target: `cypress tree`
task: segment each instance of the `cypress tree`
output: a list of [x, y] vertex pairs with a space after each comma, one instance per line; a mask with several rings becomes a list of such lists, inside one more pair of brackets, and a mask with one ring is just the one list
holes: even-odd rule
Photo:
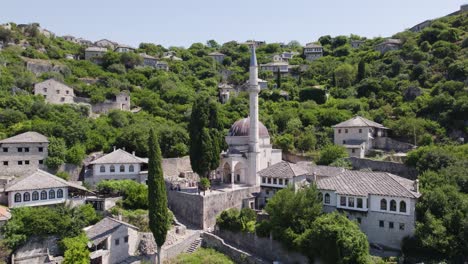
[[153, 129], [151, 128], [148, 143], [149, 150], [148, 171], [148, 192], [149, 214], [149, 225], [150, 229], [153, 234], [157, 246], [158, 264], [161, 264], [161, 250], [162, 246], [165, 242], [167, 233], [170, 227], [170, 219], [167, 204], [167, 197], [161, 162], [161, 153], [157, 137]]
[[364, 60], [360, 60], [359, 64], [358, 65], [358, 69], [356, 81], [359, 82], [363, 79], [364, 79], [366, 74], [365, 69], [365, 62]]
[[277, 75], [276, 82], [278, 90], [280, 87], [281, 89], [281, 75], [279, 67], [277, 70]]

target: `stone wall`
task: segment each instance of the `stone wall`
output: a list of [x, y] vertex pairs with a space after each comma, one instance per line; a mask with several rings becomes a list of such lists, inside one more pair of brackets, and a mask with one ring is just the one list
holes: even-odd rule
[[270, 262], [278, 261], [283, 264], [292, 263], [308, 263], [308, 259], [301, 254], [284, 248], [281, 243], [270, 238], [266, 238], [258, 237], [256, 234], [239, 232], [235, 233], [225, 230], [218, 230], [214, 233], [231, 245], [245, 251], [250, 252], [254, 252], [256, 256]]
[[176, 217], [184, 222], [195, 226], [201, 228], [203, 227], [203, 197], [199, 195], [175, 191], [168, 188], [167, 187], [168, 205], [169, 209], [176, 215]]
[[413, 180], [417, 178], [418, 174], [417, 170], [415, 168], [409, 167], [404, 164], [400, 163], [385, 161], [379, 161], [367, 159], [363, 159], [352, 157], [347, 159], [352, 163], [352, 168], [356, 170], [365, 169], [370, 169], [374, 171], [388, 172], [399, 176]]
[[66, 66], [60, 65], [54, 65], [53, 63], [43, 60], [37, 60], [31, 61], [33, 60], [28, 60], [26, 63], [26, 69], [30, 71], [36, 75], [39, 75], [43, 73], [50, 72], [54, 72], [63, 73], [61, 74], [68, 72], [69, 70]]
[[415, 148], [415, 146], [411, 144], [404, 142], [399, 141], [388, 137], [376, 137], [373, 142], [374, 148], [381, 149], [389, 151], [394, 150], [392, 151], [402, 152], [406, 152]]
[[228, 256], [233, 259], [235, 263], [258, 264], [264, 264], [269, 263], [237, 248], [225, 243], [223, 239], [213, 234], [204, 232], [202, 235], [203, 240], [202, 245], [203, 247], [212, 248]]
[[176, 257], [180, 254], [186, 252], [194, 241], [200, 238], [200, 232], [198, 231], [193, 234], [188, 237], [187, 237], [182, 241], [172, 245], [165, 247], [163, 246], [161, 254], [161, 258], [162, 260], [166, 260], [171, 259]]

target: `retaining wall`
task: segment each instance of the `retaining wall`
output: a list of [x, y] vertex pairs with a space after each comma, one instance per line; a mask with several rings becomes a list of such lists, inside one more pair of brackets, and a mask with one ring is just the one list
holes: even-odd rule
[[401, 152], [406, 152], [415, 148], [416, 146], [413, 145], [405, 142], [398, 141], [388, 137], [376, 137], [373, 142], [373, 146], [374, 148], [386, 150], [391, 151], [391, 150]]
[[413, 180], [417, 178], [419, 172], [415, 168], [409, 167], [404, 164], [400, 163], [385, 161], [379, 161], [367, 159], [363, 159], [354, 157], [347, 158], [351, 162], [353, 169], [359, 170], [362, 169], [370, 169], [373, 171], [378, 171], [387, 172], [406, 178]]

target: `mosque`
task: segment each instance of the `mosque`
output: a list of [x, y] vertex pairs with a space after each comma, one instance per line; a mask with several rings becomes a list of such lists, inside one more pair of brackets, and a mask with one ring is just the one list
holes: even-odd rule
[[260, 178], [257, 174], [259, 171], [281, 161], [282, 157], [282, 153], [280, 149], [273, 149], [270, 140], [270, 136], [268, 130], [259, 120], [259, 110], [258, 101], [260, 89], [258, 74], [258, 67], [254, 45], [252, 45], [250, 62], [248, 91], [249, 93], [249, 117], [237, 121], [232, 125], [226, 138], [228, 149], [226, 152], [221, 153], [220, 167], [216, 170], [216, 177], [222, 182], [226, 184], [242, 184], [250, 186], [260, 186]]

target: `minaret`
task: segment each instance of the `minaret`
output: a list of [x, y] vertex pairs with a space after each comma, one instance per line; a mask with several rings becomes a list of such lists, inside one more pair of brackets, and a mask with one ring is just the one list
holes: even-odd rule
[[260, 150], [259, 147], [259, 131], [258, 108], [258, 96], [260, 89], [258, 83], [258, 68], [255, 50], [255, 46], [252, 45], [250, 62], [249, 77], [249, 89], [248, 89], [250, 101], [249, 100], [250, 114], [250, 120], [249, 143], [249, 153], [248, 155], [249, 163], [247, 181], [248, 185], [258, 186], [260, 185], [260, 181], [257, 176], [257, 172], [259, 167], [259, 163], [258, 158]]

